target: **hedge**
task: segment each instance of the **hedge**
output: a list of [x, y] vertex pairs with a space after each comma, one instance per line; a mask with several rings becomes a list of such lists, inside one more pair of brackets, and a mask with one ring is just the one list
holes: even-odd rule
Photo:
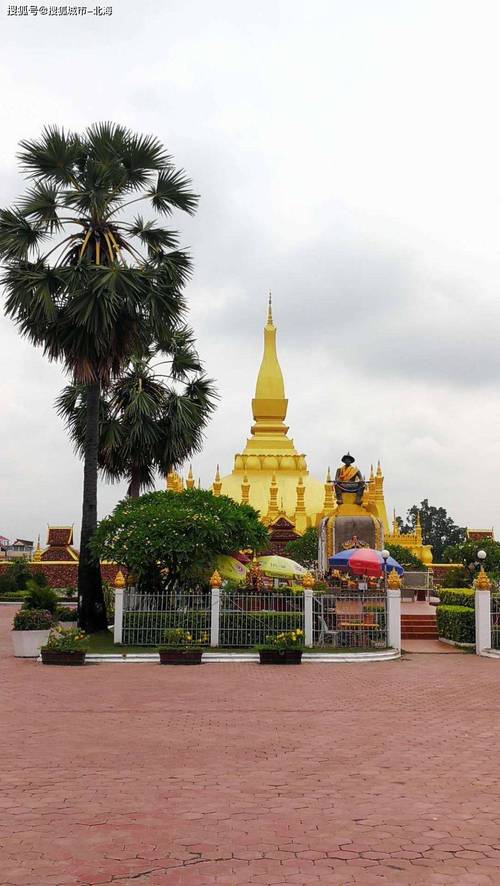
[[437, 624], [438, 636], [459, 643], [475, 643], [475, 614], [474, 609], [465, 606], [455, 605], [439, 605], [437, 608]]
[[[204, 635], [210, 632], [210, 610], [187, 610], [185, 611], [150, 612], [140, 611], [123, 613], [123, 643], [134, 645], [158, 645], [162, 640], [163, 631], [168, 628], [182, 627], [189, 630], [195, 642], [203, 642]], [[302, 611], [292, 612], [270, 611], [252, 611], [244, 612], [226, 611], [222, 608], [220, 614], [220, 645], [245, 647], [264, 642], [268, 634], [286, 630], [303, 629], [303, 615]]]
[[441, 605], [450, 606], [464, 606], [468, 608], [474, 609], [475, 605], [475, 590], [468, 588], [460, 589], [462, 588], [445, 589], [443, 588], [438, 591]]

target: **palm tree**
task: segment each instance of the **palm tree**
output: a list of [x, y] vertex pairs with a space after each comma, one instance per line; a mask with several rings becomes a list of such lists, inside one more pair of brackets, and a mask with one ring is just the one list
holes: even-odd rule
[[[128, 480], [128, 496], [138, 497], [141, 492], [154, 486], [157, 471], [164, 475], [176, 468], [202, 448], [204, 430], [214, 409], [217, 397], [212, 380], [202, 374], [202, 366], [194, 349], [192, 335], [187, 329], [172, 336], [171, 347], [167, 352], [165, 342], [161, 350], [156, 349], [148, 356], [133, 358], [123, 371], [100, 396], [99, 468], [109, 481]], [[86, 386], [73, 384], [64, 388], [56, 403], [59, 414], [65, 418], [78, 455], [83, 455], [87, 420]]]
[[[98, 123], [78, 134], [47, 126], [38, 140], [21, 142], [19, 157], [22, 169], [33, 184], [14, 207], [0, 211], [0, 256], [3, 260], [6, 291], [6, 314], [14, 319], [23, 335], [42, 348], [50, 360], [61, 360], [77, 384], [85, 385], [87, 409], [84, 448], [84, 481], [79, 571], [78, 575], [80, 625], [89, 632], [107, 627], [99, 566], [88, 547], [97, 522], [97, 489], [100, 395], [134, 355], [140, 355], [180, 324], [185, 308], [181, 290], [191, 272], [189, 254], [177, 248], [177, 235], [157, 223], [156, 215], [169, 216], [175, 208], [193, 214], [198, 201], [184, 172], [175, 168], [161, 141], [151, 135], [139, 135], [113, 123]], [[154, 218], [130, 217], [129, 205], [145, 200]]]

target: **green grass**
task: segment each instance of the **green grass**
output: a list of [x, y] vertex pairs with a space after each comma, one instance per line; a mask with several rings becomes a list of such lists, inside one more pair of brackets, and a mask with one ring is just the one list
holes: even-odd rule
[[[90, 635], [88, 639], [89, 642], [88, 649], [89, 654], [122, 654], [124, 655], [142, 653], [152, 653], [157, 652], [158, 646], [128, 645], [114, 644], [112, 631], [108, 631]], [[306, 652], [319, 653], [326, 652], [340, 654], [348, 652], [374, 652], [374, 647], [336, 647], [325, 646], [319, 647], [308, 648]], [[210, 647], [206, 646], [206, 651], [219, 652], [248, 652], [253, 651], [251, 647], [238, 648], [232, 647]]]

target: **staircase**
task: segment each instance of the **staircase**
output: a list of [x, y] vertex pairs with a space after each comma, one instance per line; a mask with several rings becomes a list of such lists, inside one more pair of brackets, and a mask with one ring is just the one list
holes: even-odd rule
[[436, 615], [433, 613], [424, 615], [412, 614], [402, 614], [401, 619], [401, 633], [402, 639], [422, 639], [429, 640], [438, 639], [436, 620]]

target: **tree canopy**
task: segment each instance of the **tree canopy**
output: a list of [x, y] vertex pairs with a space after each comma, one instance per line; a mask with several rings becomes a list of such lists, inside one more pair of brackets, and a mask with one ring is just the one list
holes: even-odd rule
[[308, 527], [305, 531], [302, 536], [288, 543], [285, 548], [285, 554], [307, 568], [312, 568], [317, 563], [318, 557], [318, 531], [316, 527]]
[[433, 559], [435, 563], [442, 560], [444, 550], [447, 546], [461, 543], [465, 538], [465, 528], [459, 527], [447, 513], [446, 508], [430, 505], [428, 499], [424, 499], [419, 505], [415, 505], [408, 509], [405, 521], [400, 517], [396, 518], [402, 534], [414, 533], [418, 513], [421, 521], [423, 543], [432, 545]]
[[464, 574], [467, 578], [469, 584], [474, 577], [479, 567], [479, 561], [477, 555], [478, 551], [482, 549], [486, 552], [486, 558], [484, 562], [484, 566], [487, 572], [494, 578], [500, 578], [500, 543], [492, 539], [484, 539], [480, 541], [474, 541], [470, 540], [457, 544], [446, 547], [443, 554], [443, 562], [450, 563], [457, 563], [461, 564], [465, 567]]
[[214, 496], [211, 491], [191, 489], [180, 493], [168, 491], [148, 493], [137, 499], [127, 499], [119, 503], [112, 515], [100, 522], [92, 542], [93, 551], [102, 559], [112, 560], [134, 572], [142, 586], [150, 590], [170, 589], [176, 587], [189, 587], [204, 571], [207, 576], [218, 554], [230, 554], [243, 548], [262, 549], [268, 544], [267, 531], [260, 521], [258, 514], [251, 506], [237, 503], [227, 496]]
[[404, 569], [417, 571], [424, 570], [425, 566], [421, 560], [417, 557], [407, 548], [402, 545], [392, 544], [387, 544], [386, 547], [390, 554]]

